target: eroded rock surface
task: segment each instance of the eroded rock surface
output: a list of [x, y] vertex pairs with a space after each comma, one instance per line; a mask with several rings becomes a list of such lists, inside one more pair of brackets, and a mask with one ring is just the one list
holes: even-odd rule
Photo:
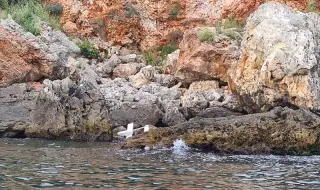
[[41, 35], [36, 37], [30, 33], [25, 33], [22, 27], [10, 19], [5, 20], [1, 20], [0, 25], [0, 86], [7, 86], [16, 83], [39, 81], [44, 78], [57, 79], [62, 79], [70, 74], [70, 69], [67, 61], [69, 55], [80, 52], [79, 48], [72, 42], [68, 40], [67, 36], [60, 31], [53, 30], [47, 24], [43, 23], [41, 25], [42, 28]]
[[278, 3], [266, 3], [250, 16], [247, 22], [244, 36], [242, 61], [238, 64], [236, 68], [230, 75], [229, 85], [234, 92], [242, 101], [248, 111], [265, 111], [277, 105], [282, 105], [288, 103], [307, 108], [320, 109], [320, 80], [319, 75], [320, 53], [320, 18], [317, 14], [311, 13], [306, 14], [297, 12], [286, 6]]
[[269, 112], [239, 116], [233, 116], [207, 119], [201, 118], [196, 118], [184, 123], [168, 128], [163, 128], [150, 131], [148, 134], [141, 135], [127, 141], [124, 147], [140, 147], [156, 145], [171, 146], [174, 141], [179, 138], [184, 139], [189, 146], [200, 149], [226, 153], [245, 153], [256, 154], [263, 153], [286, 154], [302, 154], [307, 151], [312, 154], [319, 153], [320, 119], [317, 115], [307, 110], [302, 109], [294, 110], [287, 108], [278, 107]]
[[54, 81], [46, 80], [44, 82], [44, 87], [40, 92], [39, 97], [38, 97], [32, 122], [26, 130], [25, 134], [29, 137], [36, 137], [69, 140], [92, 141], [112, 141], [112, 127], [109, 122], [107, 108], [103, 97], [99, 90], [99, 86], [97, 82], [98, 76], [88, 65], [84, 64], [79, 72], [75, 81], [73, 81], [69, 78]]

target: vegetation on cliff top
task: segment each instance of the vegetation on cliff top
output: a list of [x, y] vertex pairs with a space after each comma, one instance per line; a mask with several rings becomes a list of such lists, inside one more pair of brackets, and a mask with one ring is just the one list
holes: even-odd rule
[[6, 12], [6, 14], [11, 15], [14, 20], [22, 26], [26, 31], [30, 32], [35, 35], [40, 35], [40, 25], [37, 19], [39, 19], [47, 23], [52, 27], [56, 29], [63, 29], [59, 22], [58, 17], [62, 12], [62, 6], [58, 4], [51, 5], [47, 5], [42, 4], [40, 0], [26, 0], [22, 1], [10, 0], [0, 0], [0, 8]]

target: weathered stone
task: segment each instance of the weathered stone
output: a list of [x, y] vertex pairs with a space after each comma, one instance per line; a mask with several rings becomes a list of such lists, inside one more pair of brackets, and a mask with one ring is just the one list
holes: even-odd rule
[[189, 90], [196, 91], [206, 91], [219, 89], [219, 81], [212, 80], [210, 81], [202, 81], [194, 82], [189, 86]]
[[151, 66], [150, 65], [141, 69], [140, 72], [133, 76], [130, 76], [129, 79], [132, 83], [134, 87], [139, 88], [153, 81], [154, 80], [154, 76], [156, 73], [155, 69]]
[[178, 107], [169, 107], [165, 110], [165, 114], [163, 119], [162, 122], [167, 125], [170, 126], [176, 125], [187, 121], [183, 114], [180, 112]]
[[137, 55], [135, 54], [129, 54], [127, 55], [119, 56], [120, 60], [125, 63], [129, 63], [134, 62], [136, 61]]
[[26, 128], [30, 123], [32, 114], [35, 109], [36, 105], [36, 101], [39, 91], [42, 85], [38, 83], [25, 83], [23, 84], [15, 84], [5, 88], [0, 88], [0, 137], [25, 137], [24, 132]]
[[163, 115], [162, 111], [154, 104], [146, 104], [135, 102], [123, 102], [121, 106], [110, 111], [110, 120], [113, 126], [125, 126], [130, 123], [134, 123], [140, 125], [140, 126], [149, 125], [156, 125], [158, 121], [162, 119]]
[[53, 81], [47, 80], [44, 81], [44, 87], [40, 92], [31, 124], [26, 130], [25, 134], [29, 137], [36, 137], [69, 140], [94, 141], [108, 141], [112, 140], [112, 128], [109, 122], [106, 104], [104, 99], [98, 88], [99, 86], [97, 82], [98, 77], [88, 64], [82, 68], [75, 82], [68, 78]]
[[114, 68], [120, 64], [121, 64], [121, 60], [119, 58], [116, 54], [113, 54], [108, 60], [102, 63], [99, 63], [96, 69], [95, 69], [99, 76], [104, 77], [110, 77], [112, 73]]
[[121, 64], [115, 67], [115, 69], [113, 71], [113, 76], [116, 77], [124, 78], [128, 77], [132, 75], [134, 75], [139, 72], [139, 71], [142, 67], [144, 65], [142, 65], [138, 63], [129, 63], [127, 64]]
[[[240, 56], [240, 50], [237, 41], [218, 33], [215, 28], [211, 27], [204, 27], [200, 28], [196, 28], [185, 32], [183, 39], [179, 46], [180, 48], [180, 54], [177, 69], [175, 76], [184, 83], [189, 84], [195, 81], [206, 80], [211, 80], [216, 79], [226, 82], [228, 78], [227, 75], [229, 68], [237, 62]], [[205, 42], [201, 42], [199, 35], [202, 32], [206, 32], [211, 33], [212, 37], [212, 41]]]
[[233, 92], [238, 95], [248, 112], [261, 111], [265, 111], [277, 105], [294, 104], [298, 106], [316, 109], [320, 109], [320, 80], [319, 76], [320, 50], [320, 27], [320, 17], [315, 14], [306, 14], [297, 12], [286, 6], [279, 3], [272, 3], [271, 2], [263, 5], [254, 13], [248, 19], [245, 31], [243, 45], [243, 59], [230, 75], [229, 85]]
[[161, 86], [170, 87], [174, 86], [177, 82], [176, 78], [174, 76], [165, 74], [156, 74], [154, 75], [154, 79], [153, 81], [160, 84]]
[[69, 73], [70, 68], [67, 65], [68, 56], [75, 53], [79, 53], [80, 50], [73, 42], [69, 41], [65, 34], [59, 31], [54, 30], [45, 23], [41, 23], [42, 30], [41, 35], [36, 37], [30, 33], [25, 33], [22, 27], [12, 20], [8, 19], [6, 20], [0, 20], [0, 46], [1, 44], [0, 53], [0, 86], [7, 86], [14, 83], [30, 82], [39, 80], [43, 78], [60, 79], [66, 77]]
[[220, 107], [210, 107], [200, 112], [196, 117], [205, 118], [217, 118], [222, 117], [235, 116], [244, 115], [241, 113], [232, 111], [226, 108]]
[[302, 109], [294, 110], [287, 108], [278, 107], [270, 112], [239, 116], [234, 116], [208, 119], [200, 118], [193, 119], [189, 121], [169, 128], [162, 128], [152, 131], [148, 134], [143, 134], [127, 141], [124, 147], [137, 147], [152, 146], [158, 144], [167, 146], [171, 146], [174, 141], [179, 138], [184, 139], [189, 146], [205, 150], [210, 150], [214, 152], [256, 154], [264, 153], [281, 154], [303, 154], [306, 152], [309, 154], [320, 154], [320, 144], [319, 140], [320, 134], [320, 118], [310, 111]]
[[178, 49], [172, 53], [168, 55], [164, 63], [164, 69], [163, 69], [165, 74], [169, 74], [174, 75], [177, 70], [178, 62], [180, 51], [180, 49]]

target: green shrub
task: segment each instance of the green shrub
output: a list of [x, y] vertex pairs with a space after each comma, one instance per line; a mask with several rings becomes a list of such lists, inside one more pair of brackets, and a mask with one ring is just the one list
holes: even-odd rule
[[47, 9], [50, 14], [54, 16], [59, 16], [61, 15], [63, 11], [63, 7], [62, 5], [57, 3], [58, 4], [51, 4], [47, 5]]
[[230, 16], [232, 17], [229, 17], [224, 21], [222, 25], [224, 29], [235, 28], [239, 29], [243, 28], [243, 25], [236, 20], [234, 16]]
[[40, 27], [38, 21], [37, 23], [37, 18], [41, 19], [43, 21], [48, 23], [51, 27], [61, 29], [62, 27], [57, 18], [50, 15], [50, 14], [46, 8], [41, 2], [42, 1], [34, 0], [26, 0], [22, 1], [18, 0], [11, 0], [8, 4], [7, 10], [6, 10], [8, 14], [10, 14], [14, 20], [22, 26], [26, 31], [30, 32], [35, 35], [39, 35], [40, 33]]
[[7, 10], [9, 6], [8, 0], [0, 0], [0, 9]]
[[181, 6], [178, 2], [175, 7], [171, 9], [170, 14], [170, 18], [175, 19], [178, 17], [179, 12], [181, 8]]
[[200, 41], [201, 42], [206, 42], [210, 43], [214, 41], [215, 37], [215, 33], [212, 29], [208, 28], [203, 28], [205, 29], [200, 30], [198, 34], [198, 38]]
[[168, 55], [169, 54], [173, 52], [177, 49], [177, 47], [175, 43], [171, 43], [164, 46], [154, 48], [149, 51], [147, 51], [143, 53], [147, 63], [147, 65], [150, 65], [158, 68], [155, 69], [158, 69], [159, 72], [162, 72], [163, 62], [167, 57]]
[[176, 50], [178, 49], [176, 44], [174, 43], [170, 43], [172, 44], [167, 44], [167, 45], [156, 48], [157, 51], [159, 51], [162, 58], [163, 59], [164, 59], [170, 54]]
[[146, 51], [148, 52], [144, 52], [143, 54], [146, 60], [147, 65], [156, 66], [161, 66], [163, 60], [162, 59], [162, 58], [157, 55], [157, 52], [153, 51]]
[[317, 10], [316, 5], [316, 0], [309, 0], [307, 7], [307, 12], [310, 12], [319, 13], [319, 10]]
[[98, 58], [99, 54], [100, 53], [98, 49], [93, 46], [93, 44], [88, 41], [85, 41], [80, 44], [78, 44], [79, 47], [81, 51], [81, 54], [87, 58], [91, 59], [96, 58]]
[[236, 39], [236, 32], [233, 30], [223, 30], [223, 32], [222, 30], [223, 34], [227, 36], [232, 39]]

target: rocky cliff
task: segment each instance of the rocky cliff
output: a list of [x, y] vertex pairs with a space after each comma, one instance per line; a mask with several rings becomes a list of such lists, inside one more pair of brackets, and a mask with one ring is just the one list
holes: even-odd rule
[[[160, 46], [169, 43], [177, 36], [187, 30], [199, 26], [211, 25], [230, 17], [231, 17], [241, 22], [245, 22], [246, 18], [263, 3], [267, 0], [162, 0], [158, 1], [146, 0], [88, 0], [81, 1], [77, 0], [51, 0], [48, 2], [58, 2], [63, 5], [64, 9], [61, 19], [67, 33], [74, 36], [90, 37], [97, 35], [114, 45], [129, 45], [127, 46], [137, 45], [143, 50], [149, 49], [155, 46]], [[302, 11], [307, 9], [309, 0], [276, 0]]]

